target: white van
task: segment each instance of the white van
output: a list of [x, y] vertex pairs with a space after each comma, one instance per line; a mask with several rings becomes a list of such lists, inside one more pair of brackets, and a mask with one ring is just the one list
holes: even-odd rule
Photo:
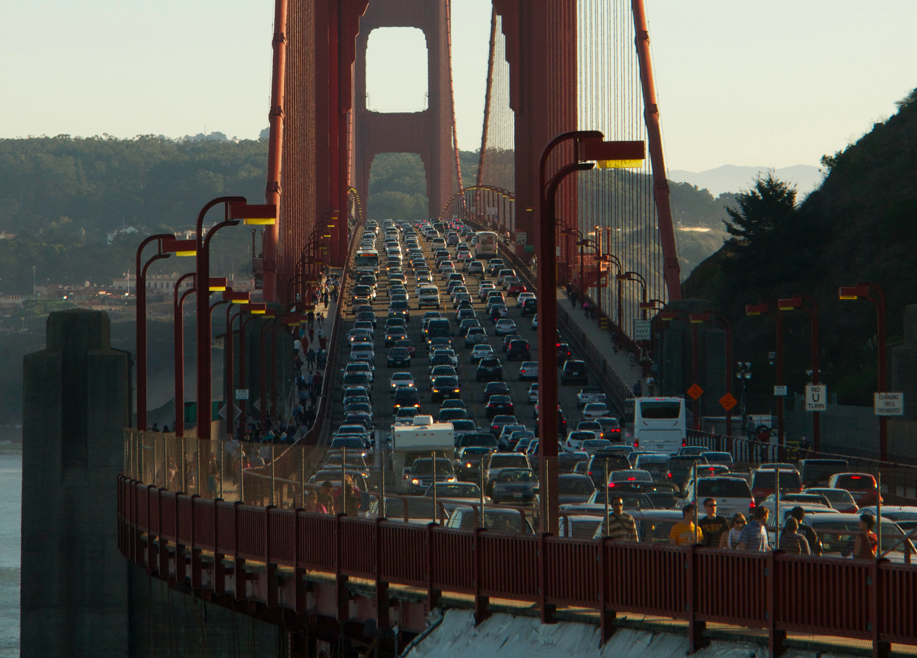
[[695, 502], [698, 506], [698, 515], [703, 515], [702, 503], [707, 498], [714, 498], [717, 503], [717, 515], [730, 519], [735, 513], [741, 513], [747, 516], [753, 507], [753, 499], [750, 487], [745, 479], [740, 477], [719, 476], [715, 477], [697, 477], [697, 495], [695, 495], [693, 479], [689, 481], [685, 488], [685, 502]]

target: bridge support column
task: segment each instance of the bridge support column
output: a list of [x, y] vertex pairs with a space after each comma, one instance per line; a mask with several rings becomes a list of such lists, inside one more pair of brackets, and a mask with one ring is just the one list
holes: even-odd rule
[[110, 348], [110, 320], [104, 312], [75, 310], [51, 313], [47, 321], [47, 348], [24, 357], [21, 614], [21, 654], [46, 658], [109, 655], [127, 655], [129, 640], [129, 605], [128, 566], [117, 549], [117, 478], [123, 466], [123, 429], [131, 424], [131, 391], [129, 354]]

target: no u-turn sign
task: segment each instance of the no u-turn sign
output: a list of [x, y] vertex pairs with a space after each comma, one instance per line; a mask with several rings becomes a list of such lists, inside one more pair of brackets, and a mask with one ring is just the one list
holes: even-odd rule
[[805, 397], [806, 401], [806, 411], [826, 411], [827, 407], [827, 389], [825, 385], [807, 385]]

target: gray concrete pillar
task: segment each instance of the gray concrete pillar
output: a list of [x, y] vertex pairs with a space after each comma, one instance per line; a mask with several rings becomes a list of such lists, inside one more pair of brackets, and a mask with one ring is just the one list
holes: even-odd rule
[[22, 658], [126, 656], [128, 649], [128, 605], [127, 564], [117, 549], [117, 513], [116, 478], [123, 466], [123, 431], [130, 419], [130, 355], [110, 348], [110, 321], [104, 312], [75, 310], [52, 313], [47, 320], [47, 348], [24, 357], [21, 643]]

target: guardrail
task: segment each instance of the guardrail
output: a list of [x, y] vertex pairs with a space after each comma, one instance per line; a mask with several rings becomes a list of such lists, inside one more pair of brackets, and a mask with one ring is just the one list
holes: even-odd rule
[[[292, 568], [297, 575], [310, 570], [334, 575], [339, 584], [351, 577], [373, 580], [378, 597], [390, 583], [425, 589], [430, 607], [435, 607], [441, 591], [473, 595], [478, 622], [485, 618], [490, 597], [537, 604], [544, 622], [552, 621], [557, 607], [576, 607], [598, 613], [604, 639], [612, 633], [615, 614], [624, 612], [653, 615], [687, 621], [691, 653], [703, 647], [707, 621], [767, 630], [772, 651], [779, 655], [788, 631], [872, 641], [876, 656], [888, 650], [890, 642], [917, 645], [917, 567], [892, 564], [884, 560], [847, 560], [788, 555], [781, 552], [744, 553], [691, 546], [681, 548], [604, 540], [563, 539], [544, 534], [524, 537], [478, 529], [472, 532], [422, 525], [314, 514], [298, 510], [250, 506], [176, 494], [120, 476], [118, 482], [119, 548], [124, 556], [159, 578], [189, 583], [197, 593], [226, 595], [224, 558], [235, 562], [234, 573], [247, 575], [235, 580], [235, 598], [279, 608], [279, 601], [300, 601], [301, 577], [278, 579], [277, 567]], [[388, 626], [388, 604], [376, 610], [380, 629]], [[244, 562], [257, 561], [264, 567], [247, 574]], [[338, 603], [340, 622], [349, 618], [348, 606]], [[213, 552], [213, 562], [203, 562], [201, 551]], [[284, 586], [298, 589], [282, 595]], [[259, 580], [250, 588], [246, 581]]]

